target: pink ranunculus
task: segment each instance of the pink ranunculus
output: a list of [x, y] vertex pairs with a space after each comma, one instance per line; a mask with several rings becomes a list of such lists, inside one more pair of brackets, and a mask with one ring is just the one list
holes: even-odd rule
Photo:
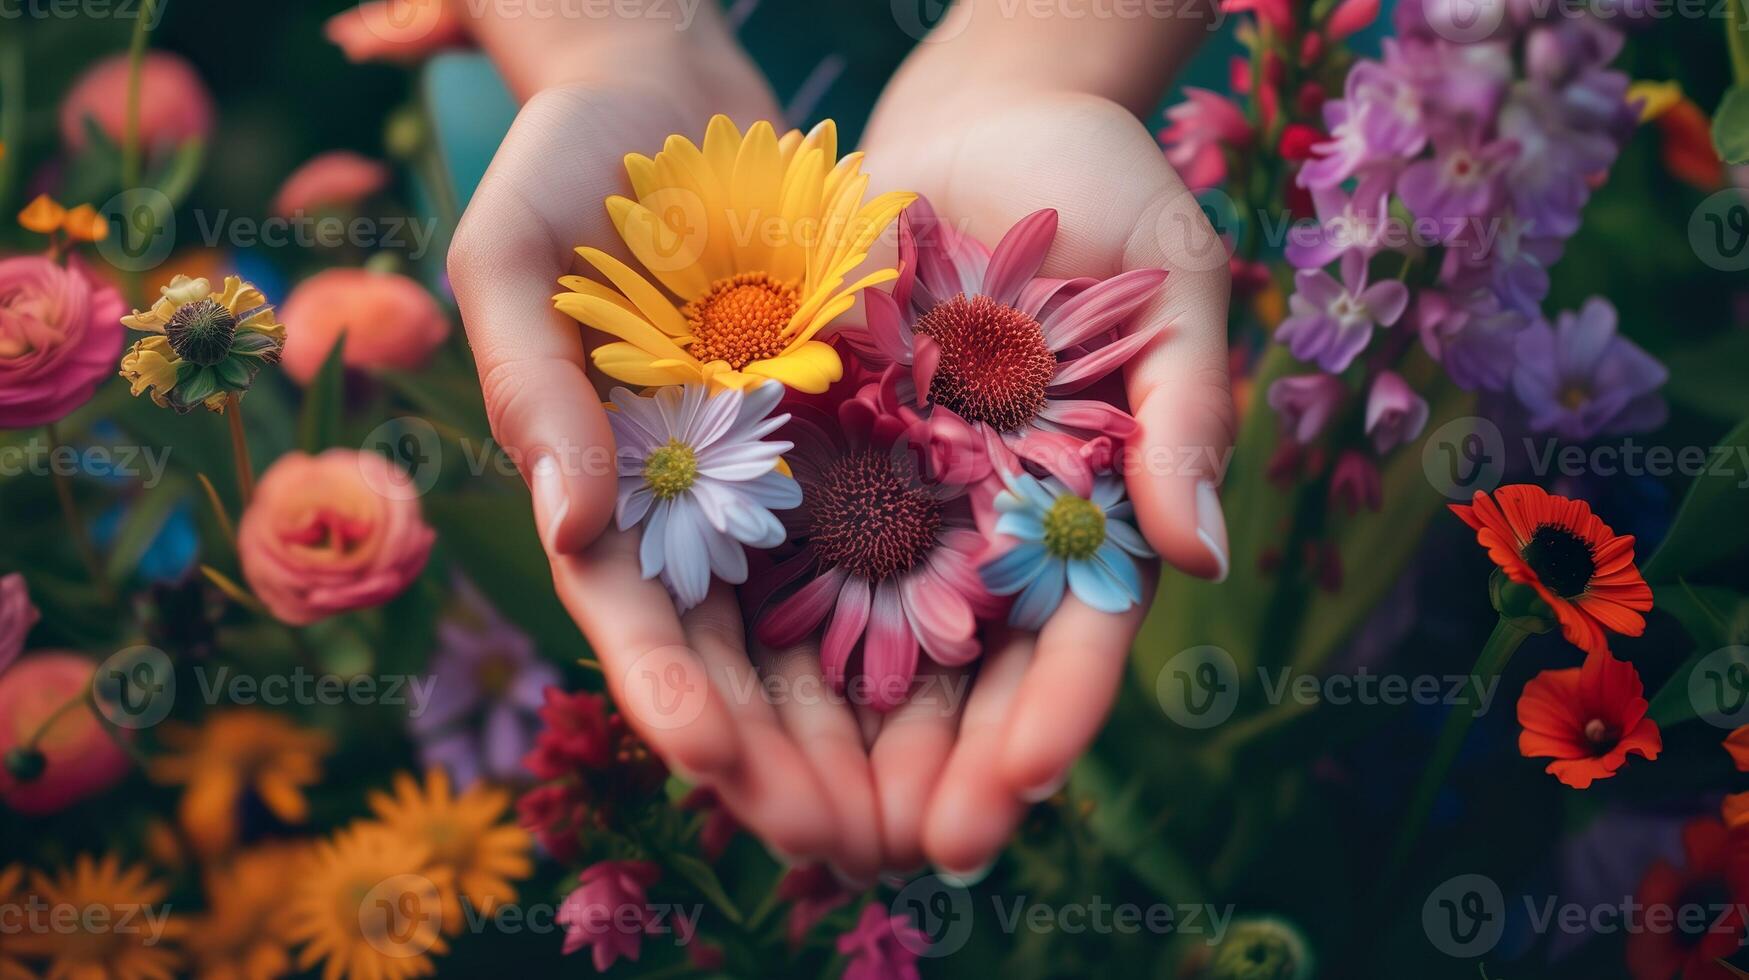
[[843, 976], [845, 980], [918, 980], [917, 959], [931, 946], [928, 937], [913, 925], [908, 916], [891, 914], [887, 907], [877, 901], [865, 906], [855, 927], [838, 938], [836, 950], [848, 959]]
[[22, 575], [15, 573], [0, 577], [0, 673], [21, 653], [28, 633], [41, 616], [30, 600], [25, 580]]
[[54, 813], [114, 785], [129, 769], [129, 758], [93, 711], [87, 693], [97, 666], [92, 660], [68, 651], [38, 652], [21, 659], [0, 676], [0, 757], [28, 742], [57, 711], [61, 712], [32, 746], [43, 755], [43, 771], [33, 779], [22, 781], [0, 766], [0, 802], [23, 814], [37, 816]]
[[[188, 61], [172, 54], [155, 51], [147, 53], [142, 64], [139, 143], [149, 151], [176, 146], [192, 138], [206, 139], [214, 125], [214, 102], [206, 86]], [[97, 63], [79, 78], [61, 104], [60, 124], [63, 141], [75, 153], [87, 143], [86, 117], [92, 117], [106, 137], [120, 147], [125, 140], [130, 73], [128, 56], [118, 55]]]
[[646, 902], [646, 890], [659, 878], [659, 868], [652, 863], [639, 861], [603, 861], [590, 866], [581, 873], [578, 886], [565, 898], [557, 914], [557, 922], [567, 929], [562, 953], [569, 955], [586, 946], [592, 947], [592, 961], [597, 972], [604, 972], [621, 956], [636, 962], [640, 956], [642, 936], [654, 926], [654, 915]]
[[43, 256], [22, 256], [0, 260], [0, 428], [25, 428], [55, 422], [89, 401], [101, 381], [113, 374], [124, 343], [124, 331], [119, 318], [127, 311], [118, 291], [94, 278], [77, 260], [65, 268]]
[[417, 492], [403, 469], [381, 455], [346, 449], [333, 449], [316, 456], [293, 452], [278, 459], [264, 474], [238, 528], [238, 547], [243, 574], [253, 591], [277, 618], [294, 625], [305, 625], [341, 612], [378, 605], [403, 592], [423, 570], [436, 534], [423, 520]]
[[311, 212], [326, 208], [342, 208], [354, 205], [382, 190], [390, 180], [391, 172], [385, 163], [348, 151], [338, 150], [318, 154], [295, 170], [282, 184], [273, 204], [274, 213], [289, 218], [300, 212]]
[[298, 284], [278, 310], [288, 331], [282, 362], [285, 372], [301, 384], [308, 384], [314, 378], [341, 333], [345, 333], [344, 364], [357, 369], [419, 369], [448, 336], [451, 326], [432, 295], [414, 280], [401, 275], [354, 268], [327, 269]]
[[370, 0], [328, 19], [325, 29], [326, 36], [353, 62], [385, 61], [401, 63], [416, 62], [442, 49], [468, 46], [469, 37], [463, 20], [446, 0]]

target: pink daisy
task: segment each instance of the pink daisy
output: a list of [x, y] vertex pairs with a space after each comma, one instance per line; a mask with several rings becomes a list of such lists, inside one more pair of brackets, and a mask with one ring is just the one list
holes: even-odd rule
[[[909, 426], [881, 402], [879, 387], [850, 378], [838, 384], [823, 399], [793, 398], [792, 418], [781, 434], [796, 447], [786, 458], [802, 490], [802, 506], [779, 515], [791, 531], [793, 553], [770, 568], [759, 585], [766, 597], [805, 582], [780, 600], [756, 601], [756, 638], [772, 647], [786, 647], [802, 641], [825, 623], [820, 653], [824, 678], [842, 692], [852, 654], [861, 646], [861, 672], [868, 681], [867, 702], [877, 710], [888, 711], [903, 702], [917, 669], [920, 650], [941, 666], [963, 665], [978, 657], [977, 623], [999, 614], [1002, 604], [985, 589], [977, 569], [987, 543], [974, 526], [966, 486], [937, 476], [906, 436]], [[836, 404], [836, 417], [821, 406]]]
[[1070, 397], [1103, 380], [1156, 337], [1158, 327], [1126, 333], [1129, 320], [1154, 295], [1168, 274], [1162, 269], [1133, 270], [1106, 280], [1044, 278], [1037, 275], [1057, 231], [1057, 213], [1047, 208], [1016, 223], [993, 252], [942, 222], [921, 198], [900, 215], [900, 273], [891, 294], [867, 290], [867, 327], [844, 332], [844, 339], [870, 367], [885, 371], [915, 440], [929, 448], [933, 465], [944, 475], [968, 484], [989, 477], [998, 463], [1011, 472], [1022, 458], [1045, 468], [1083, 496], [1091, 491], [1092, 473], [1110, 460], [1117, 444], [1139, 431], [1133, 416], [1103, 400]]

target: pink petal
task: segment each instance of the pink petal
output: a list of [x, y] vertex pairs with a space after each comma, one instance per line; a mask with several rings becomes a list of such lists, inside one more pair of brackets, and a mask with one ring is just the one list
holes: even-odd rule
[[933, 338], [923, 334], [918, 334], [913, 337], [914, 349], [911, 362], [919, 407], [928, 407], [928, 397], [934, 374], [938, 367], [941, 354], [940, 347]]
[[907, 308], [917, 276], [917, 246], [912, 216], [914, 212], [933, 214], [926, 199], [919, 197], [915, 202], [900, 213], [898, 220], [898, 276], [893, 285], [891, 297], [900, 309]]
[[1084, 291], [1058, 308], [1043, 323], [1047, 344], [1052, 351], [1065, 350], [1119, 324], [1149, 300], [1167, 277], [1166, 269], [1140, 269], [1120, 274]]
[[1087, 430], [1124, 440], [1134, 435], [1140, 429], [1134, 418], [1122, 410], [1103, 401], [1067, 399], [1063, 400], [1049, 400], [1039, 414], [1043, 418], [1067, 427]]
[[983, 292], [999, 303], [1011, 306], [1018, 300], [1022, 290], [1040, 268], [1052, 243], [1058, 224], [1058, 215], [1054, 209], [1043, 209], [1029, 215], [1012, 227], [999, 243], [990, 260], [984, 277]]
[[838, 594], [836, 607], [822, 640], [821, 651], [821, 665], [824, 678], [836, 690], [843, 690], [846, 665], [868, 622], [871, 602], [871, 590], [867, 580], [849, 575]]
[[1044, 431], [1034, 429], [1006, 439], [1009, 448], [1022, 457], [1042, 467], [1052, 475], [1063, 481], [1066, 486], [1079, 496], [1087, 497], [1092, 493], [1093, 473], [1081, 450], [1083, 441], [1065, 433]]
[[864, 646], [864, 672], [871, 681], [871, 707], [878, 711], [890, 711], [903, 702], [915, 673], [918, 655], [918, 643], [905, 618], [898, 587], [890, 580], [880, 584], [875, 590]]
[[975, 620], [967, 600], [926, 567], [919, 572], [905, 577], [899, 586], [906, 615], [923, 647], [933, 659], [945, 666], [958, 666], [976, 657], [979, 646], [974, 636]]
[[843, 568], [835, 568], [826, 574], [810, 582], [796, 593], [768, 611], [757, 625], [755, 632], [759, 640], [766, 645], [778, 648], [790, 646], [801, 641], [813, 631], [833, 608], [842, 584], [848, 574]]
[[889, 360], [902, 364], [910, 362], [912, 355], [911, 332], [904, 324], [900, 306], [895, 301], [893, 296], [876, 289], [869, 289], [864, 292], [866, 304], [867, 332], [880, 352]]
[[1104, 377], [1129, 359], [1160, 334], [1162, 325], [1157, 324], [1134, 332], [1093, 352], [1072, 360], [1061, 362], [1047, 390], [1053, 395], [1068, 394], [1082, 389]]
[[1024, 286], [1017, 301], [1013, 304], [1014, 308], [1035, 318], [1040, 318], [1054, 300], [1066, 300], [1097, 284], [1099, 280], [1089, 277], [1082, 277], [1071, 279], [1040, 278], [1033, 279]]

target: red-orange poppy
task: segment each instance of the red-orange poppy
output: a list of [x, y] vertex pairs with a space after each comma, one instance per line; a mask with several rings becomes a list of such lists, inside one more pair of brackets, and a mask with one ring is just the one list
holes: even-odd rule
[[1588, 655], [1583, 667], [1544, 671], [1528, 682], [1518, 702], [1517, 715], [1523, 730], [1518, 741], [1521, 754], [1528, 758], [1553, 757], [1546, 770], [1571, 788], [1586, 789], [1596, 780], [1614, 775], [1633, 753], [1649, 760], [1656, 759], [1662, 747], [1660, 728], [1647, 715], [1648, 705], [1639, 676], [1633, 666], [1606, 653]]
[[1608, 652], [1604, 629], [1627, 636], [1640, 636], [1646, 626], [1642, 613], [1652, 608], [1653, 594], [1634, 564], [1634, 537], [1618, 536], [1591, 511], [1587, 502], [1551, 495], [1537, 486], [1518, 484], [1499, 488], [1492, 498], [1478, 490], [1471, 505], [1451, 505], [1451, 509], [1477, 532], [1478, 541], [1511, 581], [1530, 586], [1552, 608], [1567, 640], [1593, 655]]
[[1734, 729], [1723, 741], [1722, 745], [1733, 761], [1737, 769], [1741, 771], [1749, 772], [1749, 724]]
[[[1649, 918], [1655, 909], [1672, 927], [1630, 929], [1626, 944], [1626, 964], [1633, 980], [1733, 980], [1737, 975], [1720, 965], [1720, 960], [1734, 955], [1740, 948], [1745, 927], [1744, 913], [1746, 837], [1729, 831], [1717, 819], [1703, 818], [1691, 822], [1682, 831], [1686, 865], [1679, 870], [1661, 858], [1654, 863], [1642, 881], [1636, 899]], [[1706, 913], [1703, 918], [1691, 910], [1698, 908]]]

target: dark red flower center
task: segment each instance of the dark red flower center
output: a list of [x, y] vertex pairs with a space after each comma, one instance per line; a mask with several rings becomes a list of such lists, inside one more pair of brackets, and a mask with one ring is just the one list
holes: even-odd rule
[[899, 469], [892, 458], [874, 451], [851, 454], [833, 463], [817, 482], [806, 488], [810, 518], [810, 543], [821, 559], [830, 566], [842, 566], [857, 575], [875, 582], [917, 566], [934, 545], [942, 522], [940, 505], [928, 491]]
[[984, 423], [1002, 432], [1017, 430], [1032, 420], [1044, 406], [1046, 389], [1057, 368], [1056, 357], [1046, 344], [1043, 329], [1034, 317], [982, 295], [970, 297], [960, 294], [929, 311], [916, 323], [915, 332], [933, 338], [940, 347], [941, 357], [929, 390], [929, 398], [969, 420]]
[[1542, 524], [1535, 529], [1529, 542], [1524, 546], [1521, 556], [1548, 589], [1563, 598], [1572, 598], [1585, 592], [1596, 569], [1594, 554], [1591, 545], [1567, 528], [1552, 524]]
[[1583, 733], [1587, 741], [1602, 754], [1614, 748], [1619, 738], [1611, 726], [1601, 718], [1592, 718], [1584, 726]]

